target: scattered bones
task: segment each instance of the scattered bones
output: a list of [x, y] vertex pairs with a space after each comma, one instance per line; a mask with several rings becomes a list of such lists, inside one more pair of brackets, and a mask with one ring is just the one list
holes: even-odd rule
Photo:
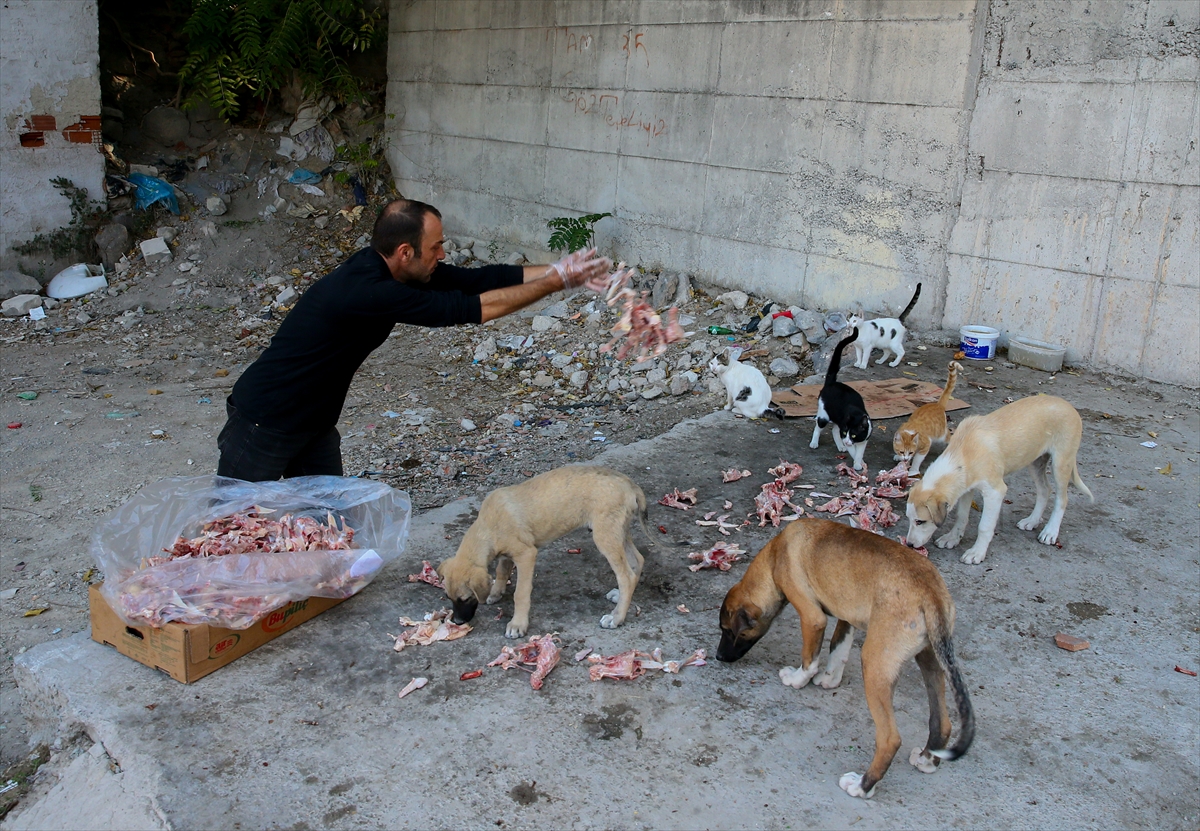
[[422, 582], [427, 583], [438, 588], [445, 588], [444, 584], [440, 577], [429, 561], [423, 561], [422, 570], [418, 573], [408, 575], [408, 582]]
[[673, 493], [669, 493], [663, 496], [657, 503], [669, 507], [675, 507], [684, 510], [690, 510], [690, 506], [697, 504], [697, 499], [696, 495], [697, 489], [693, 488], [682, 492], [676, 487]]
[[752, 475], [750, 470], [739, 470], [735, 468], [730, 469], [722, 472], [722, 482], [727, 483], [732, 482]]
[[718, 543], [706, 552], [693, 552], [688, 554], [688, 559], [699, 561], [695, 564], [687, 567], [694, 572], [707, 568], [716, 568], [722, 571], [729, 571], [733, 563], [740, 561], [740, 555], [747, 553], [741, 549], [737, 543]]
[[[500, 655], [486, 666], [499, 666], [506, 670], [514, 667], [531, 673], [531, 687], [535, 690], [540, 690], [546, 677], [558, 663], [561, 657], [561, 653], [553, 635], [549, 633], [541, 637], [531, 636], [528, 642], [515, 646], [504, 646]], [[536, 669], [528, 670], [524, 665], [533, 665]]]
[[418, 677], [413, 679], [399, 692], [398, 697], [402, 699], [409, 694], [417, 689], [423, 688], [428, 683], [428, 679], [424, 677]]
[[679, 661], [662, 661], [662, 648], [656, 648], [652, 653], [631, 650], [612, 656], [592, 655], [587, 658], [592, 665], [589, 669], [590, 680], [598, 681], [604, 678], [612, 678], [622, 680], [631, 680], [645, 674], [647, 670], [658, 669], [670, 673], [677, 673], [685, 666], [706, 666], [706, 650], [699, 649], [686, 659]]
[[[764, 527], [767, 521], [771, 520], [773, 527], [778, 527], [781, 520], [786, 521], [792, 521], [800, 518], [803, 513], [803, 508], [797, 506], [790, 501], [793, 491], [785, 485], [784, 479], [777, 479], [762, 485], [760, 494], [755, 497], [755, 502], [757, 514], [760, 520], [759, 527]], [[782, 516], [784, 505], [793, 508], [794, 513], [787, 516]]]
[[[847, 475], [856, 486], [852, 491], [847, 492], [814, 509], [819, 512], [832, 513], [835, 517], [848, 516], [850, 526], [882, 534], [881, 529], [891, 527], [898, 523], [900, 518], [894, 511], [888, 499], [880, 497], [896, 495], [897, 485], [890, 484], [882, 488], [876, 488], [867, 484], [870, 480], [865, 470], [860, 474], [841, 462], [837, 469], [840, 474]], [[889, 475], [895, 471], [888, 471]]]
[[738, 529], [749, 522], [741, 524], [743, 525], [727, 523], [728, 514], [719, 516], [714, 520], [711, 518], [716, 514], [715, 510], [704, 515], [704, 520], [699, 520], [695, 521], [697, 525], [704, 526], [713, 526], [717, 527], [720, 533], [725, 536], [729, 536], [731, 532], [727, 529]]
[[790, 484], [794, 481], [799, 478], [803, 471], [802, 465], [788, 462], [781, 459], [779, 465], [768, 470], [768, 473], [780, 480], [785, 484]]
[[428, 645], [438, 641], [448, 641], [465, 637], [473, 628], [468, 624], [456, 624], [449, 620], [452, 611], [443, 609], [426, 615], [424, 620], [418, 621], [402, 616], [399, 620], [400, 624], [411, 628], [399, 636], [388, 633], [395, 641], [394, 650], [401, 651], [407, 646], [415, 644]]

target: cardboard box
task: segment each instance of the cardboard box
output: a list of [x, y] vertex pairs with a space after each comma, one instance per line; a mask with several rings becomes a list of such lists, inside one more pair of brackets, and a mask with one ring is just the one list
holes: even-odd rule
[[119, 652], [147, 666], [160, 670], [181, 683], [190, 683], [213, 672], [340, 603], [342, 599], [314, 597], [291, 603], [270, 613], [251, 627], [243, 630], [226, 629], [202, 624], [169, 623], [160, 628], [127, 625], [112, 609], [100, 591], [100, 583], [89, 587], [89, 597], [92, 640], [115, 648]]

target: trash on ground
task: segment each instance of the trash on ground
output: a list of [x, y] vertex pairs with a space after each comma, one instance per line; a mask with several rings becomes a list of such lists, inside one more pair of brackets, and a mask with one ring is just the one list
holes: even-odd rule
[[425, 687], [428, 683], [428, 679], [424, 677], [415, 677], [399, 692], [398, 697], [402, 699], [415, 690]]
[[64, 269], [54, 276], [46, 286], [46, 293], [48, 297], [56, 299], [71, 299], [108, 287], [103, 265], [94, 265], [83, 263], [78, 263]]
[[688, 554], [688, 559], [699, 561], [695, 564], [687, 567], [695, 573], [702, 569], [715, 568], [724, 571], [729, 571], [733, 564], [739, 561], [742, 554], [747, 553], [736, 543], [717, 543], [706, 552], [693, 552]]
[[[530, 636], [529, 641], [515, 647], [504, 646], [500, 655], [487, 666], [499, 666], [506, 670], [515, 667], [532, 673], [530, 683], [533, 690], [540, 690], [546, 677], [559, 662], [561, 654], [552, 634], [541, 636]], [[535, 670], [529, 670], [522, 664], [535, 666]]]
[[684, 604], [680, 604], [675, 608], [682, 614], [690, 614], [690, 609]]
[[670, 507], [675, 507], [684, 510], [690, 510], [690, 506], [697, 504], [697, 488], [693, 488], [682, 492], [676, 487], [672, 493], [668, 493], [658, 500], [658, 504]]
[[455, 640], [466, 636], [474, 628], [469, 624], [455, 624], [450, 619], [452, 612], [448, 609], [442, 609], [438, 611], [426, 614], [422, 620], [413, 620], [405, 616], [398, 618], [401, 625], [409, 628], [399, 635], [387, 634], [395, 640], [393, 649], [398, 652], [411, 645], [429, 645], [436, 642]]
[[1054, 635], [1054, 641], [1059, 648], [1072, 652], [1084, 650], [1090, 648], [1090, 643], [1085, 639], [1080, 638], [1061, 632]]

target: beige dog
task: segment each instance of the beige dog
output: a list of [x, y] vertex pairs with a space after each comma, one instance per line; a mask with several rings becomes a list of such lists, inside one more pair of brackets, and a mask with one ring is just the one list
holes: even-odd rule
[[[787, 685], [802, 689], [811, 680], [827, 690], [839, 686], [853, 640], [853, 628], [867, 631], [860, 655], [867, 702], [876, 726], [876, 751], [867, 773], [848, 772], [841, 777], [838, 785], [852, 796], [870, 798], [878, 781], [885, 774], [901, 744], [893, 709], [894, 692], [901, 666], [914, 656], [923, 675], [930, 705], [928, 741], [923, 749], [914, 748], [908, 761], [924, 773], [935, 772], [940, 759], [954, 760], [966, 752], [973, 740], [974, 718], [967, 688], [956, 663], [951, 638], [956, 610], [942, 577], [930, 560], [885, 537], [828, 520], [800, 519], [772, 539], [751, 562], [741, 580], [728, 591], [720, 612], [721, 639], [716, 655], [722, 661], [736, 661], [764, 635], [787, 601], [799, 613], [802, 638], [801, 665], [780, 669], [780, 679]], [[962, 725], [956, 746], [946, 749], [952, 730], [945, 697], [945, 681], [948, 676]], [[829, 615], [836, 618], [826, 671], [819, 675], [819, 656]]]
[[1067, 489], [1070, 482], [1094, 501], [1094, 497], [1079, 476], [1076, 460], [1082, 432], [1082, 421], [1076, 410], [1066, 401], [1055, 396], [1038, 395], [1013, 402], [989, 414], [965, 419], [952, 437], [944, 453], [928, 468], [922, 480], [909, 491], [907, 513], [910, 523], [906, 542], [915, 547], [923, 546], [946, 517], [951, 506], [957, 502], [957, 519], [950, 531], [936, 541], [940, 549], [957, 546], [967, 526], [972, 502], [972, 490], [982, 492], [983, 508], [975, 542], [961, 557], [963, 563], [978, 564], [985, 558], [1007, 490], [1005, 476], [1027, 466], [1033, 474], [1037, 496], [1031, 515], [1017, 523], [1021, 530], [1032, 530], [1038, 526], [1048, 502], [1047, 464], [1052, 465], [1055, 489], [1055, 505], [1038, 539], [1044, 544], [1056, 544], [1068, 500]]
[[[513, 616], [506, 629], [507, 638], [523, 637], [528, 628], [533, 576], [539, 547], [585, 525], [591, 529], [595, 545], [608, 560], [616, 576], [618, 587], [605, 596], [617, 606], [599, 620], [603, 628], [616, 628], [624, 622], [645, 561], [632, 540], [632, 520], [639, 519], [646, 534], [647, 503], [643, 490], [625, 475], [601, 466], [570, 465], [543, 473], [517, 485], [496, 489], [484, 499], [477, 519], [467, 531], [455, 555], [437, 566], [453, 605], [453, 619], [457, 624], [471, 620], [481, 599], [494, 604], [502, 598], [514, 564], [517, 570]], [[494, 580], [488, 575], [491, 562], [497, 561]]]

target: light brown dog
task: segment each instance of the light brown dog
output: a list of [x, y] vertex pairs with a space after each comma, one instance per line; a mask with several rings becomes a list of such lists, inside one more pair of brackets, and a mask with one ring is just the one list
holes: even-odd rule
[[[466, 533], [455, 555], [437, 567], [453, 605], [453, 619], [457, 624], [471, 620], [481, 599], [490, 604], [502, 599], [512, 568], [517, 569], [513, 616], [506, 629], [507, 638], [522, 637], [528, 628], [533, 576], [539, 547], [585, 525], [591, 529], [594, 543], [611, 565], [619, 586], [605, 596], [617, 606], [601, 618], [600, 626], [613, 629], [624, 622], [645, 561], [632, 540], [632, 522], [638, 518], [646, 535], [646, 497], [640, 487], [623, 474], [600, 466], [570, 465], [543, 473], [519, 484], [495, 490], [484, 499], [478, 517]], [[495, 579], [488, 575], [491, 562], [496, 561]]]
[[[954, 760], [966, 753], [973, 740], [974, 717], [967, 689], [956, 663], [951, 639], [956, 609], [940, 574], [927, 558], [885, 537], [828, 520], [801, 519], [773, 538], [752, 561], [741, 580], [726, 594], [720, 613], [721, 638], [716, 655], [720, 661], [735, 661], [747, 652], [766, 632], [787, 601], [799, 612], [802, 635], [801, 666], [780, 669], [782, 683], [801, 689], [816, 676], [816, 683], [827, 690], [839, 686], [853, 639], [853, 629], [867, 630], [862, 649], [862, 668], [867, 702], [876, 726], [876, 751], [866, 774], [844, 773], [838, 784], [852, 796], [870, 798], [901, 744], [893, 709], [894, 690], [902, 665], [914, 656], [923, 675], [930, 705], [929, 736], [924, 749], [914, 748], [908, 761], [924, 773], [935, 772], [940, 759]], [[952, 727], [945, 699], [945, 680], [948, 675], [962, 725], [958, 743], [946, 750]], [[818, 676], [819, 655], [829, 615], [836, 619], [826, 671]]]
[[1067, 488], [1071, 482], [1092, 500], [1092, 494], [1078, 474], [1077, 457], [1083, 426], [1078, 412], [1066, 401], [1055, 396], [1039, 395], [1016, 401], [986, 415], [966, 418], [953, 435], [944, 453], [928, 468], [922, 480], [910, 489], [906, 510], [910, 523], [906, 541], [916, 548], [924, 545], [946, 518], [951, 506], [958, 503], [955, 526], [935, 543], [942, 549], [958, 545], [969, 520], [973, 491], [980, 491], [984, 501], [975, 543], [960, 556], [963, 563], [978, 564], [986, 557], [1007, 489], [1005, 476], [1027, 466], [1033, 475], [1037, 494], [1032, 514], [1017, 523], [1021, 530], [1032, 530], [1038, 526], [1048, 502], [1047, 464], [1052, 467], [1055, 487], [1055, 505], [1038, 539], [1042, 543], [1055, 545], [1068, 501]]

